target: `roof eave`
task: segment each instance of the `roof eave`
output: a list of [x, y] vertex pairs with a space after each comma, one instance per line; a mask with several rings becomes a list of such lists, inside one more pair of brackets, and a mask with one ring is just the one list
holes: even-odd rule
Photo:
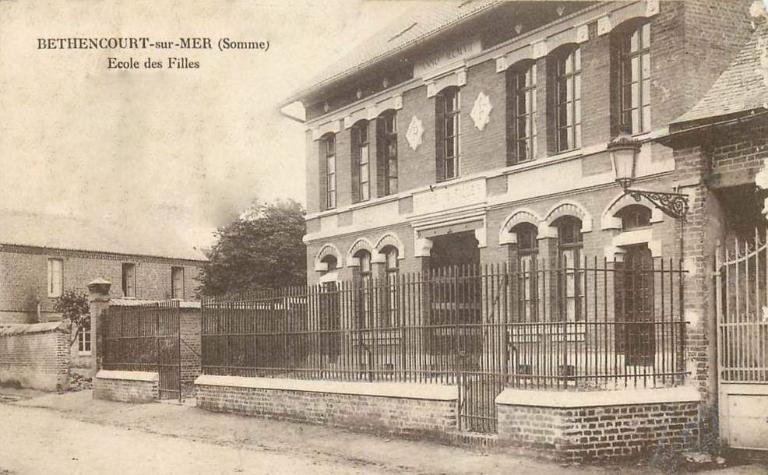
[[288, 98], [280, 102], [278, 106], [281, 109], [296, 102], [300, 102], [307, 97], [333, 84], [349, 78], [385, 60], [405, 52], [423, 44], [424, 43], [457, 27], [461, 24], [502, 5], [504, 2], [499, 1], [490, 3], [483, 7], [465, 16], [461, 17], [434, 30], [411, 40], [386, 52], [379, 55], [309, 87], [307, 87], [291, 94]]

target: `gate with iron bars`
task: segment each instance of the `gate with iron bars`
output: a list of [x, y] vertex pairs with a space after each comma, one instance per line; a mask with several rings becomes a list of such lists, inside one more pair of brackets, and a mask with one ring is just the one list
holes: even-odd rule
[[719, 422], [721, 440], [726, 447], [756, 450], [768, 450], [768, 370], [768, 271], [768, 243], [763, 232], [755, 231], [753, 239], [735, 239], [720, 246], [716, 255], [715, 282], [718, 337], [717, 341], [718, 357]]
[[109, 370], [158, 372], [159, 378], [159, 399], [182, 399], [180, 310], [178, 301], [169, 301], [127, 306], [110, 306], [104, 314], [101, 327], [102, 335], [102, 368]]

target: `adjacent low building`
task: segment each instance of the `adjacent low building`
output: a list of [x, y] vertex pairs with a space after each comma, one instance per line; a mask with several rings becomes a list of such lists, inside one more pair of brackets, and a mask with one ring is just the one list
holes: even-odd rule
[[[71, 217], [5, 211], [0, 214], [0, 324], [46, 322], [61, 319], [54, 307], [55, 301], [65, 290], [87, 291], [87, 284], [98, 277], [111, 281], [113, 298], [152, 300], [197, 300], [198, 278], [201, 266], [206, 259], [202, 252], [192, 247], [185, 247], [172, 239], [164, 237], [160, 230], [148, 238], [145, 233], [102, 222], [96, 223]], [[89, 359], [92, 335], [87, 331], [80, 334], [73, 350], [73, 357]]]

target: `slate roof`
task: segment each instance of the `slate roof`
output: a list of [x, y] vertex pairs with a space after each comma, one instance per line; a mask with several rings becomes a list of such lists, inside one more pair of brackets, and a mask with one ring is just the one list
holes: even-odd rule
[[749, 41], [737, 55], [730, 65], [716, 81], [707, 93], [695, 106], [672, 123], [679, 125], [683, 123], [751, 111], [757, 109], [768, 108], [768, 24], [763, 24], [755, 31]]
[[298, 100], [313, 90], [340, 79], [419, 43], [477, 14], [487, 11], [505, 2], [499, 0], [451, 0], [427, 2], [416, 6], [364, 41], [346, 55], [314, 77], [303, 87], [286, 99], [285, 104]]
[[146, 226], [142, 228], [116, 223], [111, 223], [106, 220], [95, 222], [80, 218], [58, 215], [0, 210], [0, 247], [4, 244], [56, 249], [98, 252], [204, 261], [206, 260], [204, 254], [186, 242], [185, 238], [167, 229], [160, 229], [156, 226]]

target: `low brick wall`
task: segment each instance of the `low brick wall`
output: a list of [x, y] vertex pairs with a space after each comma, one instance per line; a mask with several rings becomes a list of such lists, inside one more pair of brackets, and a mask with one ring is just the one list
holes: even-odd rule
[[354, 382], [350, 383], [202, 375], [196, 380], [197, 406], [210, 411], [238, 413], [336, 426], [357, 430], [392, 433], [403, 435], [441, 435], [456, 428], [456, 408], [458, 392], [455, 386], [413, 384], [405, 383], [374, 383]]
[[69, 341], [70, 333], [67, 325], [59, 322], [32, 324], [4, 325], [0, 328], [0, 385], [10, 385], [49, 391], [66, 390], [69, 384], [68, 373], [70, 348]]
[[570, 462], [631, 457], [656, 451], [678, 451], [696, 446], [698, 439], [700, 394], [692, 387], [628, 391], [587, 392], [581, 393], [513, 390], [508, 388], [496, 398], [498, 417], [499, 442], [529, 448], [542, 456], [560, 461]]
[[150, 372], [126, 371], [118, 371], [100, 370], [96, 375], [93, 381], [93, 398], [113, 401], [135, 403], [145, 403], [152, 402], [159, 399], [158, 373]]

